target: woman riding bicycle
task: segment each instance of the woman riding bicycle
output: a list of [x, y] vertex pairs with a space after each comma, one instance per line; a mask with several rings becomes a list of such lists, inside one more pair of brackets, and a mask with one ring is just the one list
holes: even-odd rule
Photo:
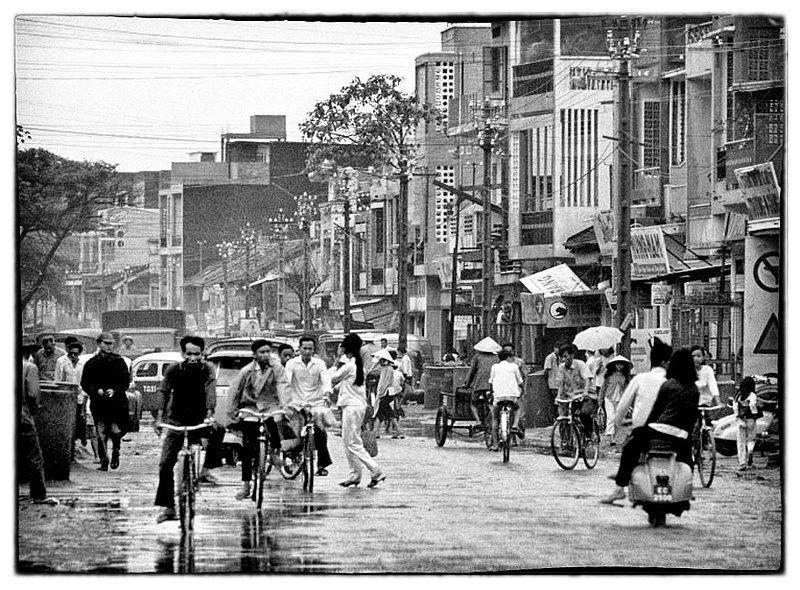
[[[243, 408], [261, 412], [282, 412], [290, 401], [287, 394], [284, 369], [278, 356], [272, 353], [270, 343], [262, 338], [252, 342], [251, 348], [254, 360], [240, 370], [229, 387], [229, 415], [232, 421], [230, 428], [242, 432], [242, 450], [240, 455], [242, 468], [242, 488], [236, 495], [237, 501], [250, 497], [250, 486], [252, 475], [253, 460], [258, 451], [259, 423], [241, 420], [238, 414], [239, 410]], [[280, 466], [281, 433], [279, 423], [286, 429], [283, 416], [279, 414], [266, 422], [272, 454], [271, 461]]]

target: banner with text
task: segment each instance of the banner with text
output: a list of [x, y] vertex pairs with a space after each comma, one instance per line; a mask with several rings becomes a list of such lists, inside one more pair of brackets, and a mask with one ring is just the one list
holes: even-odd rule
[[632, 265], [632, 275], [638, 277], [646, 277], [667, 274], [670, 270], [665, 240], [661, 226], [631, 228], [631, 235], [630, 246]]

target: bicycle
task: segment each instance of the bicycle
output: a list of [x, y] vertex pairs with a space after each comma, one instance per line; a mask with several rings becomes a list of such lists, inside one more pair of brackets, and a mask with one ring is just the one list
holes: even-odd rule
[[692, 441], [692, 457], [697, 469], [702, 486], [706, 488], [710, 487], [714, 479], [716, 462], [716, 450], [712, 426], [708, 425], [707, 412], [720, 409], [725, 406], [719, 405], [716, 406], [697, 406], [700, 413], [697, 424], [693, 432]]
[[596, 466], [599, 456], [600, 438], [598, 425], [594, 417], [592, 432], [587, 434], [582, 422], [579, 417], [580, 409], [584, 396], [580, 395], [568, 400], [555, 399], [557, 405], [567, 406], [567, 414], [556, 418], [551, 431], [551, 451], [558, 465], [565, 470], [573, 469], [581, 457], [589, 470]]
[[177, 478], [177, 490], [182, 538], [191, 544], [191, 536], [193, 532], [193, 524], [195, 512], [195, 497], [199, 489], [197, 467], [200, 463], [201, 443], [197, 441], [189, 444], [189, 432], [207, 428], [214, 420], [209, 419], [195, 426], [178, 426], [160, 422], [159, 427], [183, 434], [183, 445], [178, 454], [177, 463], [179, 470], [179, 474]]
[[272, 467], [272, 463], [269, 459], [271, 449], [267, 432], [266, 423], [268, 419], [272, 418], [276, 415], [283, 414], [283, 411], [263, 412], [254, 411], [247, 408], [240, 408], [237, 415], [247, 422], [258, 422], [259, 426], [259, 431], [257, 439], [258, 443], [258, 452], [253, 459], [253, 483], [251, 499], [256, 502], [256, 509], [260, 511], [263, 503], [263, 494], [264, 482]]
[[316, 455], [315, 450], [315, 431], [316, 427], [313, 413], [310, 405], [299, 410], [303, 423], [300, 434], [303, 443], [296, 449], [289, 451], [284, 455], [292, 461], [288, 466], [284, 460], [280, 470], [283, 477], [288, 480], [294, 480], [302, 471], [303, 475], [303, 490], [313, 494]]
[[502, 457], [504, 463], [509, 461], [512, 435], [511, 432], [511, 419], [512, 411], [517, 408], [517, 403], [511, 400], [500, 400], [497, 404], [499, 409], [498, 424], [498, 443], [502, 450]]

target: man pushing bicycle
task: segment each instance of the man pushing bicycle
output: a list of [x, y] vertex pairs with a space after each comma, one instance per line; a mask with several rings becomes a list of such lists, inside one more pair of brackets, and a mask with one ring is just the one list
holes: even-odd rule
[[288, 360], [285, 366], [285, 375], [291, 397], [290, 405], [297, 411], [309, 405], [314, 416], [316, 427], [314, 431], [314, 445], [317, 452], [318, 468], [315, 475], [322, 476], [328, 476], [327, 468], [332, 462], [327, 446], [327, 434], [325, 430], [325, 416], [331, 414], [328, 410], [329, 400], [332, 390], [331, 378], [324, 360], [314, 356], [316, 348], [316, 341], [311, 335], [302, 335], [299, 339], [300, 356], [296, 356]]
[[[194, 426], [206, 421], [212, 422], [216, 403], [216, 385], [214, 367], [202, 360], [205, 343], [201, 337], [187, 336], [179, 341], [184, 361], [168, 366], [158, 390], [162, 400], [154, 424], [154, 430], [160, 437], [163, 429], [159, 426], [162, 422], [176, 426]], [[157, 523], [176, 519], [174, 496], [174, 467], [183, 444], [183, 433], [167, 430], [164, 437], [159, 468], [159, 481], [154, 504], [162, 508], [157, 517]], [[210, 423], [209, 428], [190, 433], [190, 442], [207, 439], [205, 460], [198, 481], [216, 485], [216, 479], [207, 471], [218, 464], [220, 447], [225, 430], [212, 428]]]

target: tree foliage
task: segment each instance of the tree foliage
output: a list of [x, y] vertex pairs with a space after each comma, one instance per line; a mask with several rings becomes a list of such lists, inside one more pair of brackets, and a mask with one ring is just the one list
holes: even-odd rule
[[374, 75], [363, 81], [357, 77], [349, 84], [323, 101], [317, 103], [300, 126], [301, 131], [306, 139], [314, 143], [308, 155], [308, 168], [313, 171], [322, 170], [324, 160], [331, 160], [338, 166], [359, 168], [388, 166], [395, 170], [400, 169], [402, 159], [413, 155], [416, 139], [417, 125], [424, 121], [435, 121], [439, 114], [431, 105], [423, 104], [414, 96], [403, 93], [399, 88], [402, 79], [393, 75]]
[[117, 174], [114, 166], [101, 162], [79, 162], [66, 159], [45, 150], [37, 148], [17, 151], [17, 182], [21, 299], [23, 309], [45, 284], [49, 287], [51, 294], [55, 295], [63, 285], [66, 259], [58, 252], [69, 236], [98, 229], [98, 210], [114, 204], [117, 187]]

